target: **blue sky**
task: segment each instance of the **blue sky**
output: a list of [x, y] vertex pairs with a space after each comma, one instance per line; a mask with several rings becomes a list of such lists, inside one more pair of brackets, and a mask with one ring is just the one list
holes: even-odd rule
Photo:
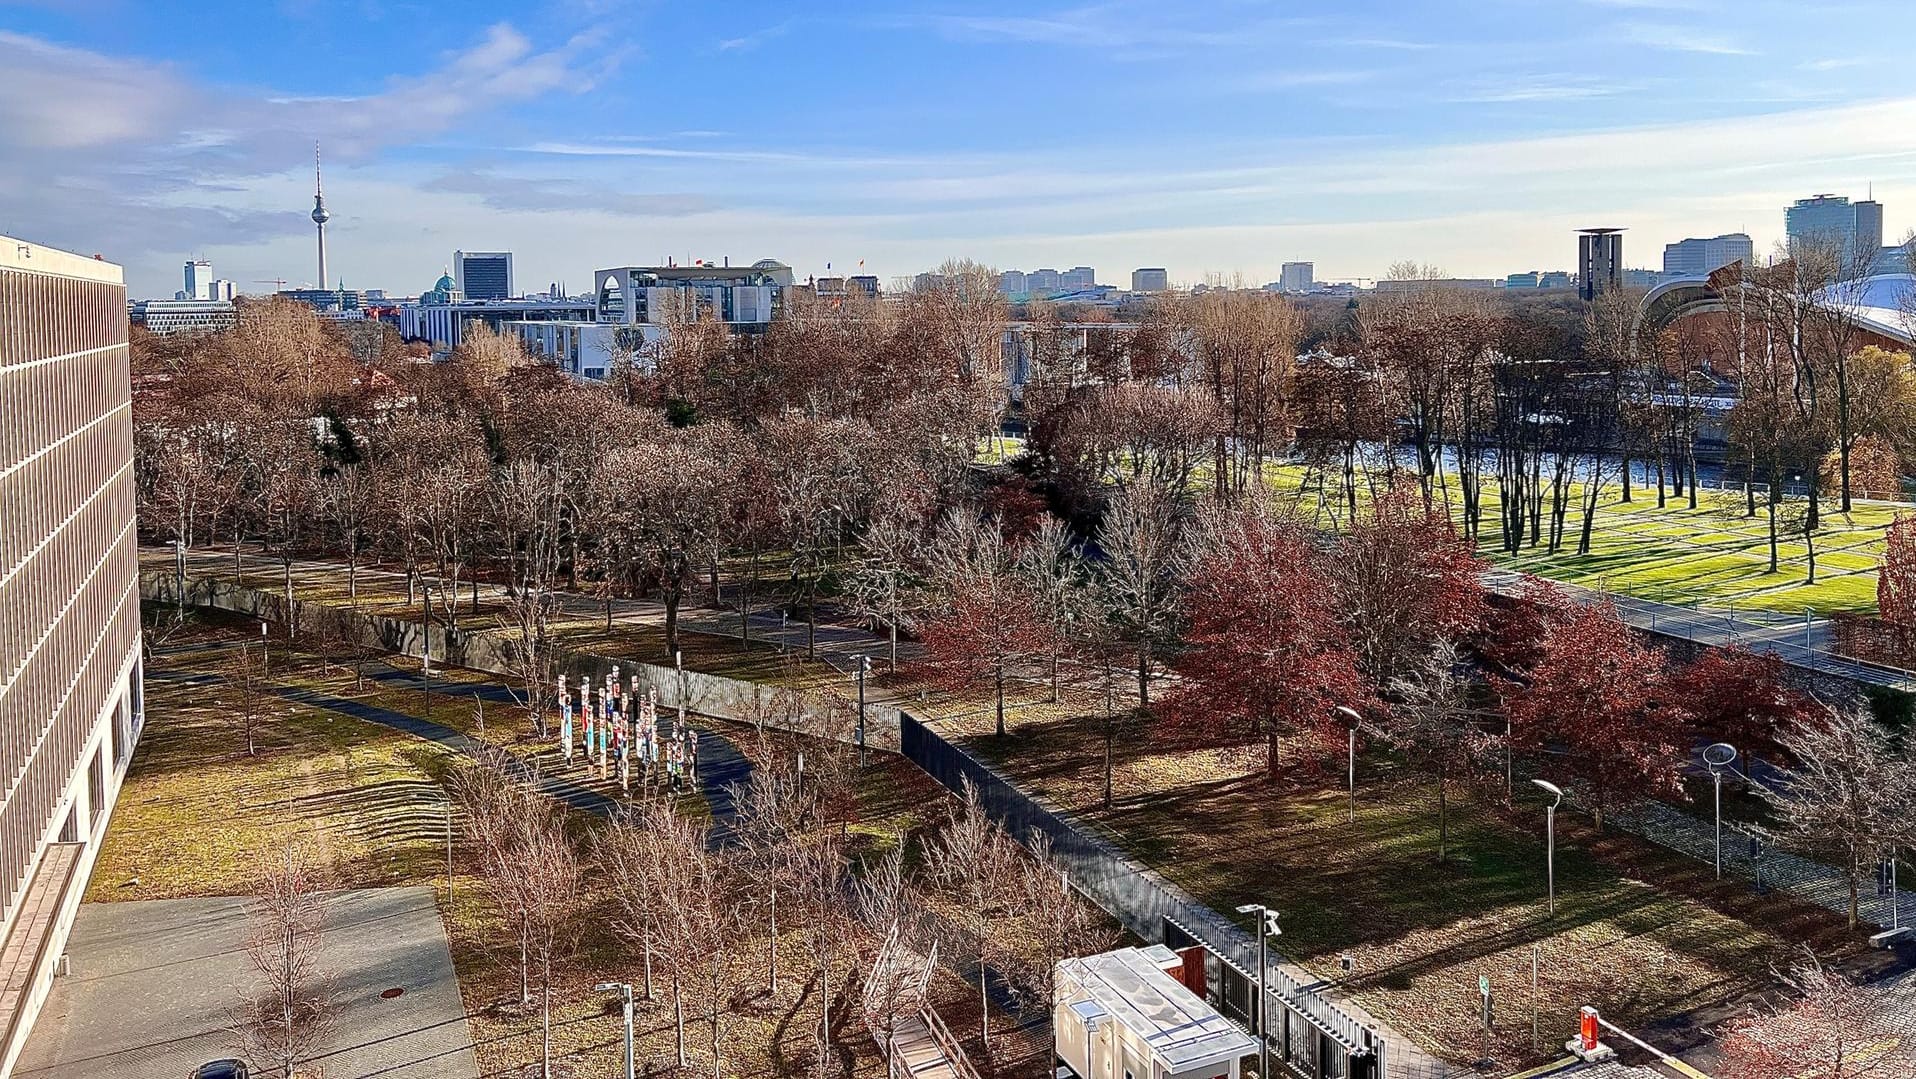
[[332, 271], [349, 285], [415, 292], [429, 285], [454, 248], [513, 250], [521, 288], [562, 280], [583, 288], [594, 268], [678, 258], [784, 259], [803, 275], [856, 264], [889, 279], [959, 255], [1006, 267], [1091, 265], [1116, 284], [1136, 265], [1167, 265], [1174, 280], [1273, 279], [1282, 260], [1314, 260], [1321, 278], [1369, 277], [1406, 258], [1472, 277], [1569, 266], [1577, 226], [1626, 225], [1628, 263], [1657, 266], [1664, 241], [1743, 228], [1767, 249], [1789, 199], [1826, 190], [1860, 197], [1871, 182], [1895, 237], [1916, 224], [1916, 91], [1898, 51], [1916, 29], [1916, 4], [1742, 0], [1510, 0], [1274, 3], [1130, 0], [1080, 5], [562, 2], [461, 3], [0, 1], [0, 232], [122, 261], [134, 294], [170, 295], [184, 259], [201, 254], [248, 290], [264, 278], [311, 279], [311, 141], [325, 143]]

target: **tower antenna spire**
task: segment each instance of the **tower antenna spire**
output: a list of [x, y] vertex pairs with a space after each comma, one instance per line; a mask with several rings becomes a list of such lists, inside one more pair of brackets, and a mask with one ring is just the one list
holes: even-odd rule
[[316, 226], [318, 266], [317, 288], [326, 289], [327, 275], [325, 232], [325, 226], [331, 215], [325, 206], [321, 184], [320, 145], [316, 139], [315, 144], [315, 201], [310, 216]]

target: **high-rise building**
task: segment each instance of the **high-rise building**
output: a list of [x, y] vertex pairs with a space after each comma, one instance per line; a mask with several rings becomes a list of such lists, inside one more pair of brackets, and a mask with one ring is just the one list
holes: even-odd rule
[[1750, 262], [1753, 258], [1753, 245], [1750, 237], [1743, 233], [1731, 233], [1708, 238], [1689, 238], [1665, 245], [1663, 257], [1663, 274], [1671, 276], [1704, 276], [1719, 268], [1738, 261]]
[[184, 265], [183, 282], [185, 295], [181, 298], [189, 300], [209, 300], [218, 298], [214, 293], [214, 281], [212, 265], [207, 259], [188, 260]]
[[1801, 254], [1810, 245], [1832, 247], [1846, 272], [1868, 273], [1880, 254], [1882, 246], [1883, 220], [1882, 206], [1872, 199], [1853, 203], [1846, 197], [1821, 194], [1795, 201], [1785, 212], [1786, 244], [1793, 255]]
[[1281, 291], [1289, 293], [1309, 292], [1314, 286], [1314, 264], [1310, 262], [1286, 262], [1281, 265], [1279, 281]]
[[325, 226], [331, 216], [324, 203], [321, 183], [319, 143], [315, 142], [315, 203], [310, 215], [316, 226], [317, 236], [317, 260], [318, 276], [315, 284], [317, 288], [324, 289], [328, 284]]
[[1043, 268], [1027, 273], [1027, 293], [1034, 297], [1043, 297], [1052, 295], [1064, 290], [1060, 273], [1055, 268]]
[[1134, 269], [1131, 279], [1131, 292], [1159, 292], [1169, 290], [1168, 271], [1160, 266]]
[[460, 294], [467, 300], [494, 300], [511, 298], [514, 294], [512, 284], [512, 256], [510, 252], [477, 252], [455, 251], [453, 255], [453, 276]]
[[1622, 228], [1593, 228], [1579, 231], [1579, 295], [1588, 302], [1607, 289], [1621, 287], [1623, 283]]
[[1022, 271], [1016, 270], [1006, 270], [999, 275], [998, 290], [1007, 297], [1021, 298], [1030, 290], [1028, 275]]
[[0, 1074], [10, 1072], [50, 987], [143, 719], [126, 292], [120, 266], [0, 236], [0, 438], [0, 933], [5, 940], [4, 990], [10, 1002]]
[[1096, 286], [1096, 274], [1093, 268], [1086, 266], [1076, 266], [1060, 274], [1061, 291], [1072, 292], [1090, 289]]

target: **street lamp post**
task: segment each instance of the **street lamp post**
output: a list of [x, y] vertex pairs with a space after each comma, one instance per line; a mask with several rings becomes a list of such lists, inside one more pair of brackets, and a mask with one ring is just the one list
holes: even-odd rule
[[856, 675], [858, 690], [858, 718], [856, 736], [856, 743], [860, 749], [861, 764], [865, 758], [866, 738], [866, 710], [865, 689], [866, 679], [871, 667], [869, 655], [860, 654], [855, 657], [858, 664]]
[[606, 982], [595, 985], [594, 989], [598, 992], [619, 992], [622, 1006], [624, 1033], [624, 1079], [635, 1079], [634, 1030], [634, 1007], [633, 986], [627, 983], [615, 982]]
[[175, 562], [175, 579], [177, 606], [177, 621], [183, 622], [186, 602], [185, 589], [185, 546], [183, 541], [176, 539], [173, 543]]
[[1707, 747], [1703, 753], [1703, 759], [1711, 774], [1713, 781], [1715, 823], [1714, 828], [1714, 859], [1716, 880], [1722, 880], [1722, 855], [1721, 844], [1722, 822], [1721, 801], [1722, 769], [1736, 759], [1737, 751], [1733, 745], [1726, 743], [1717, 743]]
[[1348, 802], [1350, 819], [1354, 821], [1355, 809], [1355, 775], [1357, 730], [1362, 718], [1354, 709], [1347, 706], [1339, 705], [1333, 710], [1349, 722], [1347, 763], [1348, 767]]
[[1268, 966], [1267, 943], [1270, 937], [1282, 935], [1278, 923], [1278, 913], [1261, 904], [1250, 903], [1237, 906], [1236, 911], [1241, 914], [1257, 913], [1258, 919], [1258, 968], [1255, 982], [1257, 997], [1254, 1022], [1258, 1039], [1259, 1079], [1269, 1079], [1268, 1059], [1267, 994], [1265, 979]]
[[1554, 918], [1555, 912], [1554, 889], [1554, 815], [1564, 795], [1562, 790], [1554, 784], [1540, 779], [1532, 779], [1533, 784], [1553, 796], [1553, 801], [1546, 809], [1547, 843], [1547, 879], [1549, 914]]

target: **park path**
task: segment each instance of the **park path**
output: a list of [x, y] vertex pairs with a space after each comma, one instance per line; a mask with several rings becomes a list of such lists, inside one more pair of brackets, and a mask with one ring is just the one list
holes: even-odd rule
[[[443, 746], [465, 757], [476, 759], [483, 753], [501, 748], [448, 726], [410, 714], [314, 689], [275, 683], [271, 692], [283, 699], [382, 726]], [[750, 763], [727, 738], [708, 728], [700, 728], [699, 794], [706, 801], [713, 823], [711, 838], [714, 843], [728, 840], [735, 811], [733, 788], [749, 779]], [[530, 782], [540, 792], [569, 807], [603, 817], [610, 817], [628, 803], [570, 778], [556, 748], [525, 757], [505, 750], [506, 767], [519, 779]], [[455, 689], [460, 697], [476, 693], [484, 700], [510, 701], [510, 688], [494, 683], [438, 682], [441, 692]], [[218, 674], [161, 669], [148, 671], [146, 677], [153, 681], [208, 685], [224, 682]], [[417, 674], [389, 667], [372, 675], [376, 679], [422, 689], [426, 683]]]
[[[1679, 605], [1638, 598], [1559, 581], [1550, 582], [1584, 605], [1609, 601], [1627, 625], [1653, 634], [1710, 646], [1740, 646], [1754, 651], [1774, 654], [1786, 664], [1811, 672], [1845, 678], [1861, 684], [1906, 690], [1916, 689], [1916, 677], [1909, 672], [1848, 659], [1835, 654], [1831, 621], [1808, 612], [1803, 616], [1764, 611], [1739, 611], [1724, 607]], [[1487, 589], [1502, 596], [1522, 595], [1530, 582], [1542, 579], [1509, 569], [1489, 569], [1478, 575]]]

